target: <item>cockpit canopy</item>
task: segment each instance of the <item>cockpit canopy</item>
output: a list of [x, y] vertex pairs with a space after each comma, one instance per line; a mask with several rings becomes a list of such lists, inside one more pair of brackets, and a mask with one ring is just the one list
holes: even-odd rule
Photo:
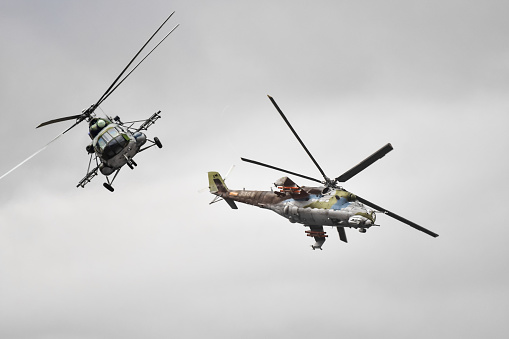
[[94, 118], [90, 120], [89, 125], [89, 135], [91, 139], [93, 139], [107, 126], [112, 123], [108, 119], [102, 118]]
[[104, 132], [97, 140], [96, 144], [94, 146], [97, 152], [101, 155], [104, 160], [108, 160], [112, 158], [116, 155], [120, 153], [127, 145], [129, 141], [129, 137], [121, 130], [117, 127], [112, 127]]

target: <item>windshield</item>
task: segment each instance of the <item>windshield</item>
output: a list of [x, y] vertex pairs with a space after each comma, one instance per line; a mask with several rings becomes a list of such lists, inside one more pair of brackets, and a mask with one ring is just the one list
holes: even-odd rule
[[113, 157], [121, 152], [124, 147], [128, 144], [128, 137], [123, 135], [120, 131], [113, 127], [108, 130], [99, 137], [96, 144], [96, 149], [98, 153], [102, 153], [102, 157], [107, 160]]

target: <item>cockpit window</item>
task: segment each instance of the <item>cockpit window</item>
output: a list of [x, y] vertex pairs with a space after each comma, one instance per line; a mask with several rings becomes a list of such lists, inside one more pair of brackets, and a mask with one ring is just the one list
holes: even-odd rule
[[107, 133], [108, 133], [114, 138], [120, 134], [118, 130], [116, 128], [112, 128], [108, 130]]
[[113, 157], [121, 152], [128, 143], [128, 139], [124, 138], [120, 131], [115, 128], [110, 128], [98, 138], [96, 146], [98, 149], [99, 153], [102, 153], [102, 157], [107, 160]]
[[107, 144], [112, 138], [112, 136], [107, 132], [103, 134], [100, 139], [104, 139], [104, 140]]
[[99, 138], [97, 143], [99, 147], [99, 149], [102, 151], [103, 150], [105, 145], [106, 145], [106, 143], [102, 137], [100, 138]]

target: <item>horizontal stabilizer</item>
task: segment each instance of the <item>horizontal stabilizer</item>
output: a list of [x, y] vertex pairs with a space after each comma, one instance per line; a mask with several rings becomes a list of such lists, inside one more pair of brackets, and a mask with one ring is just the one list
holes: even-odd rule
[[238, 209], [237, 204], [236, 206], [235, 201], [229, 198], [224, 198], [224, 199], [229, 205], [232, 209]]

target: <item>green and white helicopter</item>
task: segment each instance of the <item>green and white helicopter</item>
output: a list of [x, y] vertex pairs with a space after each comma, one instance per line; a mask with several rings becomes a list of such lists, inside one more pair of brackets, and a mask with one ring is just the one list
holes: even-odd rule
[[324, 181], [246, 158], [240, 158], [244, 161], [273, 169], [319, 183], [323, 185], [319, 187], [300, 186], [287, 177], [280, 178], [273, 184], [279, 189], [275, 191], [237, 190], [229, 190], [219, 172], [208, 172], [210, 192], [216, 196], [211, 204], [224, 199], [232, 209], [237, 209], [235, 202], [243, 203], [271, 210], [286, 218], [291, 222], [303, 224], [310, 229], [304, 232], [310, 237], [314, 237], [316, 243], [310, 246], [314, 249], [320, 249], [328, 236], [324, 230], [324, 226], [336, 227], [341, 241], [347, 242], [345, 228], [354, 228], [363, 233], [372, 226], [376, 226], [376, 213], [383, 213], [433, 237], [437, 237], [437, 234], [419, 225], [344, 189], [338, 183], [345, 182], [384, 156], [394, 148], [389, 143], [343, 174], [333, 179], [327, 177], [272, 97], [268, 97], [322, 175]]
[[[152, 140], [147, 138], [144, 132], [161, 117], [159, 111], [151, 115], [148, 119], [126, 122], [122, 122], [118, 116], [112, 118], [108, 116], [104, 117], [96, 117], [95, 113], [98, 108], [161, 43], [179, 26], [178, 24], [165, 35], [135, 66], [131, 67], [140, 54], [171, 17], [176, 12], [172, 12], [136, 54], [96, 103], [92, 104], [89, 108], [83, 110], [81, 114], [54, 119], [40, 124], [37, 128], [51, 124], [75, 119], [75, 123], [52, 140], [41, 149], [0, 177], [1, 179], [43, 150], [50, 144], [82, 122], [87, 120], [89, 127], [89, 135], [92, 141], [86, 148], [90, 158], [86, 175], [76, 186], [84, 188], [100, 171], [106, 178], [106, 182], [102, 185], [110, 191], [114, 191], [112, 185], [121, 168], [126, 165], [132, 169], [137, 165], [133, 158], [139, 153], [153, 146], [162, 147], [160, 140], [156, 137]], [[96, 166], [91, 167], [94, 160]], [[108, 177], [113, 174], [112, 180]]]

